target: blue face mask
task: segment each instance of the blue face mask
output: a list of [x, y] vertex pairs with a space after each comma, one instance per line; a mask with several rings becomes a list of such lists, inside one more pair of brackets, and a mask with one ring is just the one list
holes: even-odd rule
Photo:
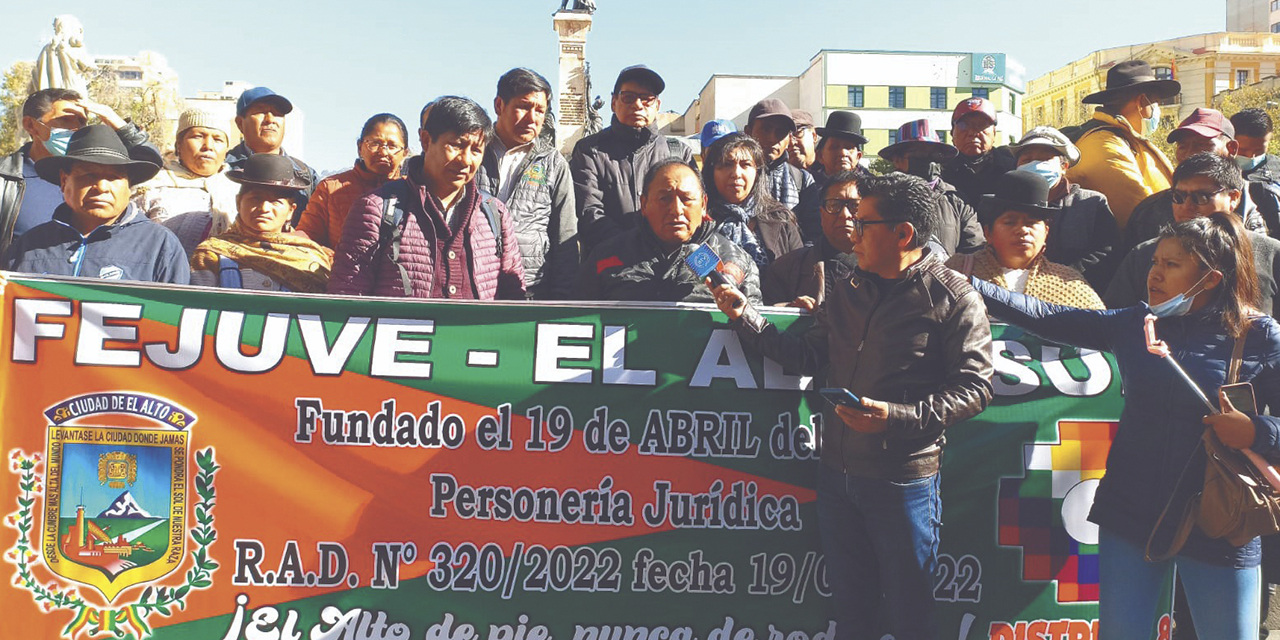
[[1164, 302], [1154, 305], [1150, 307], [1152, 313], [1159, 318], [1163, 318], [1186, 315], [1190, 310], [1196, 294], [1189, 296], [1186, 294], [1193, 290], [1202, 283], [1207, 276], [1214, 271], [1211, 271], [1204, 274], [1201, 279], [1185, 292], [1177, 295]]
[[1159, 129], [1161, 117], [1161, 109], [1159, 103], [1151, 103], [1152, 113], [1151, 117], [1144, 118], [1142, 122], [1142, 135], [1145, 137], [1153, 134]]
[[1248, 157], [1236, 156], [1235, 161], [1242, 171], [1250, 171], [1258, 167], [1266, 157], [1266, 153], [1255, 157]]
[[1065, 172], [1062, 167], [1062, 161], [1061, 157], [1056, 157], [1048, 160], [1032, 162], [1019, 166], [1018, 170], [1036, 174], [1046, 180], [1050, 187], [1056, 185]]
[[50, 128], [50, 132], [49, 139], [43, 142], [45, 148], [54, 156], [64, 156], [68, 148], [70, 139], [75, 132], [71, 130], [56, 128]]

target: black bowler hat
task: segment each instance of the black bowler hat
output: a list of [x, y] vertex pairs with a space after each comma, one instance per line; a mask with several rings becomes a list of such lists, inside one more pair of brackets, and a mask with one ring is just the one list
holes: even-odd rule
[[826, 126], [814, 129], [821, 137], [837, 137], [851, 140], [859, 144], [866, 144], [868, 140], [863, 133], [861, 119], [856, 113], [845, 111], [834, 111], [827, 117]]
[[1181, 84], [1175, 80], [1158, 80], [1147, 62], [1140, 60], [1131, 60], [1117, 64], [1108, 70], [1106, 80], [1106, 89], [1083, 98], [1081, 102], [1085, 104], [1107, 104], [1125, 96], [1140, 92], [1154, 95], [1161, 99], [1172, 97], [1181, 92]]
[[308, 181], [298, 176], [293, 163], [288, 157], [277, 154], [256, 154], [249, 157], [245, 162], [242, 169], [231, 170], [227, 174], [228, 179], [241, 185], [270, 187], [291, 190], [300, 190], [310, 186]]
[[126, 148], [115, 131], [108, 126], [99, 124], [84, 127], [76, 131], [71, 135], [65, 155], [46, 157], [36, 162], [35, 169], [40, 178], [55, 185], [60, 184], [60, 174], [64, 171], [69, 171], [75, 163], [80, 162], [103, 165], [125, 167], [131, 186], [145, 182], [155, 176], [161, 168], [153, 163], [131, 158]]
[[1027, 171], [1013, 170], [997, 178], [994, 193], [983, 196], [979, 208], [980, 223], [987, 227], [1006, 211], [1015, 210], [1043, 219], [1049, 218], [1061, 211], [1060, 207], [1048, 204], [1048, 195], [1051, 187], [1041, 175]]

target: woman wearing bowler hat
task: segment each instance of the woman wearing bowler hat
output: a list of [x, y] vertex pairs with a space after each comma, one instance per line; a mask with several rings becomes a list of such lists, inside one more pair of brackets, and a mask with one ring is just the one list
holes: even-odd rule
[[1045, 248], [1051, 219], [1060, 212], [1060, 208], [1048, 204], [1049, 185], [1038, 175], [1024, 171], [1015, 171], [1004, 174], [996, 181], [994, 194], [984, 196], [979, 206], [979, 216], [987, 241], [986, 247], [977, 253], [955, 255], [946, 263], [950, 268], [1051, 303], [1086, 309], [1105, 309], [1104, 305], [1097, 294], [1078, 271], [1066, 266], [1048, 261], [1045, 257]]
[[255, 154], [246, 160], [242, 169], [231, 170], [226, 177], [241, 185], [237, 200], [238, 216], [226, 232], [201, 243], [191, 256], [192, 284], [215, 287], [275, 291], [318, 293], [325, 291], [332, 264], [332, 251], [300, 235], [286, 233], [282, 230], [295, 214], [298, 193], [310, 185], [296, 176], [292, 163], [287, 157], [269, 154]]

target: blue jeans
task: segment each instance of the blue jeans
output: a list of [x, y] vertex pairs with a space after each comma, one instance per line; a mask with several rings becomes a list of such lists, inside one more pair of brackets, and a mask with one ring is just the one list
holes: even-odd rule
[[938, 636], [934, 608], [934, 576], [937, 565], [941, 508], [939, 475], [902, 482], [849, 476], [820, 464], [817, 501], [820, 533], [826, 562], [826, 574], [833, 593], [837, 640], [880, 639], [884, 633], [892, 634], [895, 640], [933, 640]]
[[1144, 561], [1144, 548], [1102, 528], [1099, 533], [1099, 565], [1100, 573], [1099, 640], [1143, 640], [1156, 637], [1160, 594], [1164, 583], [1175, 569], [1179, 572], [1198, 637], [1208, 640], [1254, 640], [1259, 636], [1261, 584], [1260, 568], [1240, 569], [1210, 564], [1184, 557], [1153, 563]]

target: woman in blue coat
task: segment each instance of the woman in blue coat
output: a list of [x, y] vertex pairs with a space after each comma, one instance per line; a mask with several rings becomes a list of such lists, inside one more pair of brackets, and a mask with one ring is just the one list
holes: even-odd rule
[[[1258, 634], [1261, 581], [1259, 539], [1235, 548], [1222, 539], [1209, 539], [1195, 528], [1181, 551], [1169, 561], [1151, 563], [1144, 560], [1145, 545], [1189, 458], [1200, 447], [1204, 429], [1212, 428], [1223, 443], [1237, 449], [1250, 448], [1268, 459], [1280, 456], [1280, 418], [1246, 415], [1220, 398], [1223, 413], [1211, 415], [1167, 362], [1147, 350], [1143, 320], [1150, 314], [1157, 316], [1156, 331], [1175, 358], [1208, 396], [1218, 396], [1237, 337], [1246, 341], [1238, 380], [1252, 382], [1259, 406], [1280, 407], [1280, 324], [1253, 310], [1258, 296], [1257, 279], [1244, 229], [1234, 215], [1216, 214], [1180, 223], [1163, 232], [1147, 279], [1150, 304], [1107, 311], [1084, 310], [1045, 303], [975, 279], [992, 315], [1050, 340], [1114, 353], [1124, 387], [1125, 405], [1089, 519], [1099, 526], [1100, 601], [1100, 637], [1110, 640], [1149, 638], [1156, 627], [1161, 586], [1175, 566], [1180, 574], [1200, 638], [1253, 640]], [[1198, 454], [1183, 483], [1177, 501], [1200, 490], [1205, 458]]]

